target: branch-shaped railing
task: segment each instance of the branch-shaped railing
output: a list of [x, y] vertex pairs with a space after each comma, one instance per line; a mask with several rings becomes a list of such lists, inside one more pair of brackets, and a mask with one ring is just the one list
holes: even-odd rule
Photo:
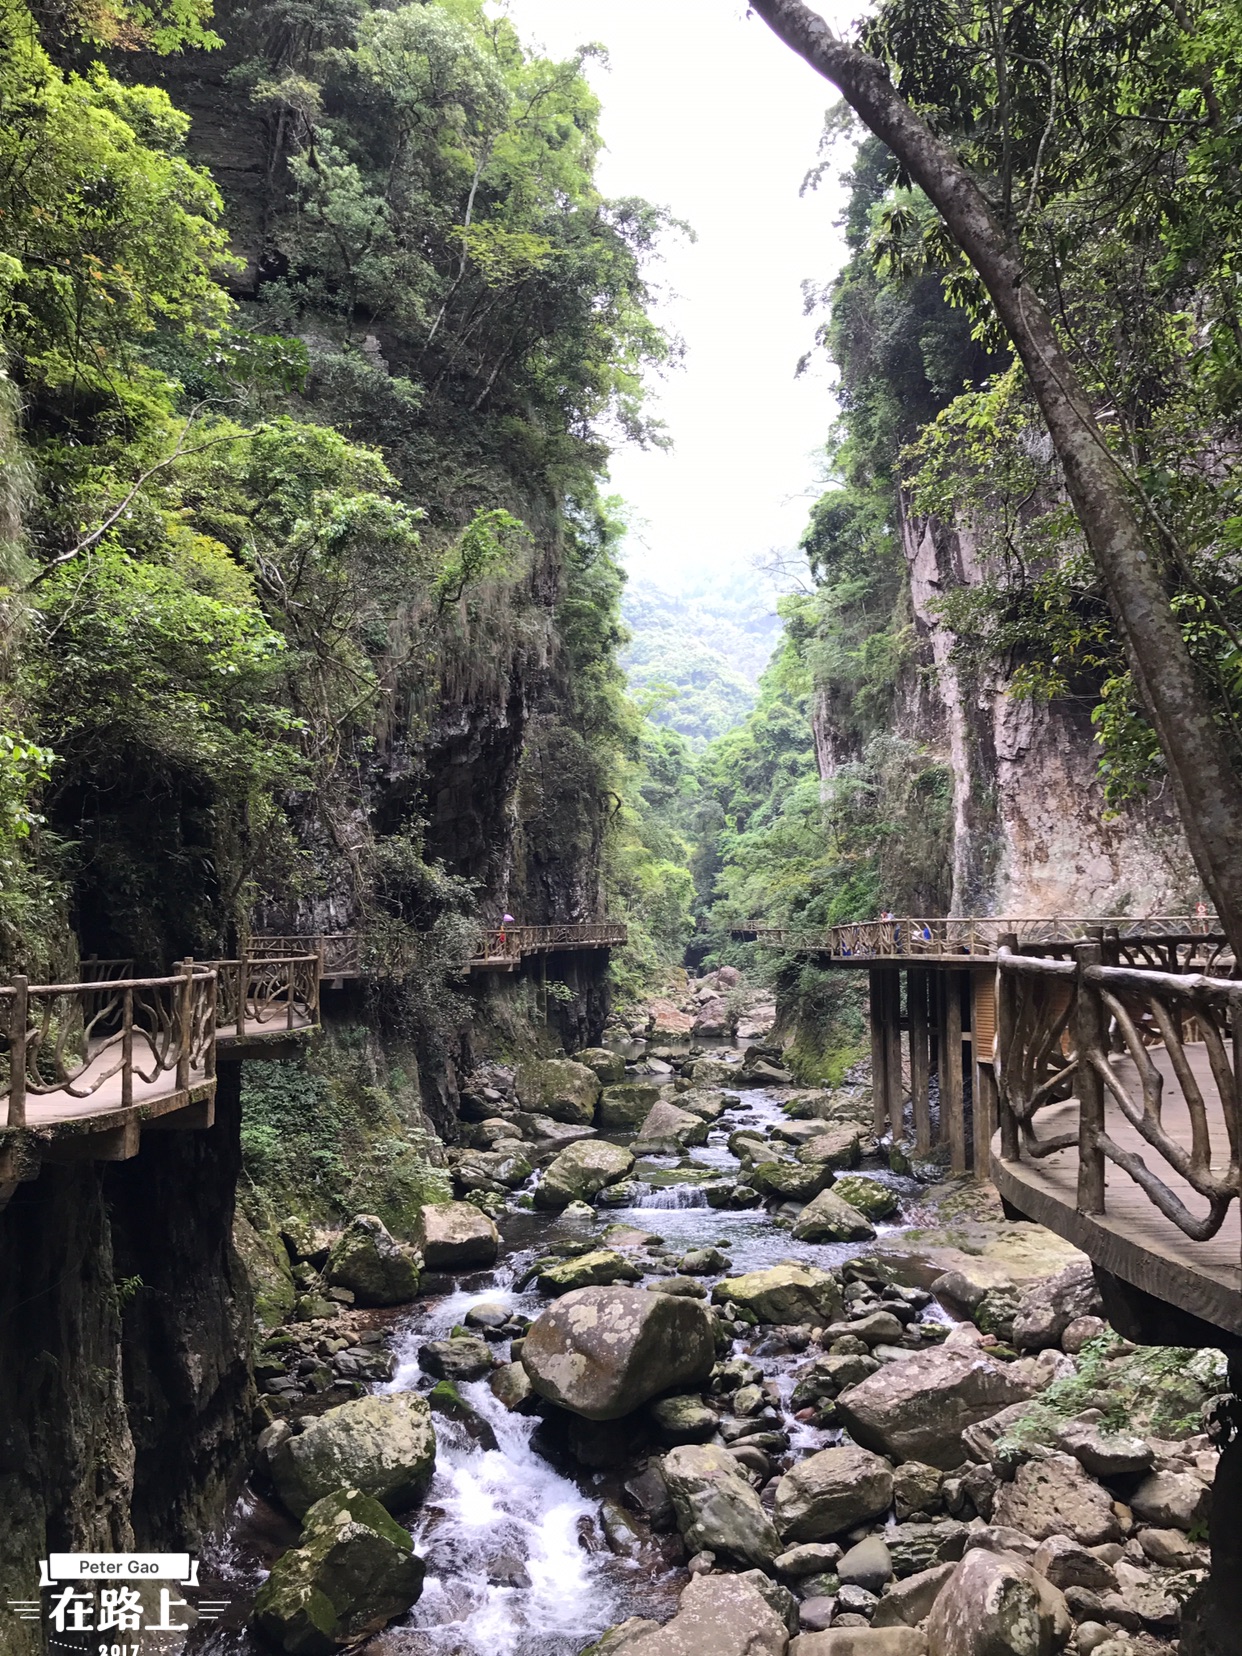
[[283, 935], [267, 934], [251, 936], [247, 951], [253, 957], [286, 957], [316, 952], [322, 961], [321, 976], [328, 979], [359, 977], [363, 975], [362, 958], [362, 939], [359, 933], [309, 933]]
[[223, 1037], [242, 1038], [247, 1034], [264, 1033], [281, 1028], [292, 1030], [319, 1022], [320, 956], [318, 952], [276, 956], [246, 951], [239, 959], [210, 961], [219, 978], [217, 1021]]
[[0, 987], [0, 1049], [6, 1071], [3, 1082], [6, 1125], [17, 1128], [26, 1125], [28, 1100], [59, 1093], [73, 1100], [93, 1099], [118, 1076], [115, 1101], [121, 1108], [133, 1104], [135, 1081], [152, 1084], [163, 1074], [172, 1075], [176, 1091], [186, 1091], [194, 1077], [210, 1079], [215, 1073], [217, 977], [213, 969], [185, 961], [171, 976], [98, 980], [86, 983], [31, 985], [23, 975]]
[[[1038, 1161], [1073, 1146], [1078, 1152], [1077, 1209], [1086, 1216], [1106, 1212], [1105, 1171], [1109, 1162], [1126, 1174], [1162, 1215], [1193, 1241], [1206, 1241], [1218, 1234], [1233, 1201], [1242, 1197], [1242, 983], [1235, 980], [1103, 964], [1101, 943], [1079, 944], [1074, 961], [1029, 958], [1004, 945], [998, 953], [998, 1020], [995, 1064], [1000, 1115], [1000, 1151], [1003, 1162]], [[1068, 1100], [1077, 1105], [1077, 1120], [1042, 1133], [1041, 1115]], [[1169, 1123], [1169, 1092], [1184, 1105], [1184, 1119]], [[1206, 1062], [1195, 1064], [1187, 1048], [1201, 1044]]]
[[991, 960], [1005, 937], [1016, 937], [1019, 947], [1046, 946], [1070, 949], [1075, 942], [1103, 934], [1125, 947], [1146, 951], [1143, 958], [1154, 965], [1181, 965], [1171, 950], [1200, 954], [1206, 966], [1214, 965], [1226, 943], [1214, 919], [1184, 916], [1130, 917], [903, 917], [838, 925], [824, 929], [786, 927], [739, 926], [732, 929], [732, 937], [782, 949], [812, 951], [842, 960], [896, 960], [954, 956]]
[[475, 966], [517, 964], [524, 955], [562, 950], [606, 948], [624, 946], [628, 937], [626, 925], [616, 922], [589, 922], [585, 923], [560, 923], [540, 926], [516, 925], [489, 928], [484, 931], [470, 965]]

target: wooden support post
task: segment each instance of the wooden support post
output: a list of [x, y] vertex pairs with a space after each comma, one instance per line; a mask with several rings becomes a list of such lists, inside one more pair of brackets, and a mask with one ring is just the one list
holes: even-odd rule
[[886, 1070], [887, 1050], [884, 1032], [886, 1006], [885, 975], [882, 969], [869, 970], [869, 1011], [871, 1058], [873, 1085], [873, 1129], [876, 1137], [882, 1136], [887, 1129], [887, 1091]]
[[947, 1029], [950, 971], [942, 970], [936, 974], [933, 997], [936, 1010], [936, 1046], [939, 1107], [936, 1140], [937, 1145], [949, 1144], [950, 1091]]
[[929, 1100], [929, 1048], [928, 1005], [929, 973], [924, 969], [911, 969], [907, 975], [907, 1002], [909, 1018], [909, 1033], [911, 1088], [916, 1154], [926, 1157], [931, 1151], [931, 1130]]
[[904, 1133], [904, 1106], [901, 1026], [901, 969], [890, 969], [886, 974], [887, 981], [885, 1035], [886, 1043], [885, 1084], [888, 1127], [894, 1142], [900, 1141]]
[[207, 1001], [205, 1031], [206, 1046], [205, 1065], [205, 1074], [208, 1079], [214, 1079], [217, 1073], [218, 1043], [217, 1019], [218, 1013], [219, 968], [211, 973], [207, 986]]
[[[1002, 1160], [1018, 1161], [1020, 1149], [1017, 1122], [1007, 1104], [1005, 1094], [1005, 1066], [1009, 1060], [1015, 1034], [1017, 1011], [1016, 999], [1018, 980], [1014, 975], [1003, 973], [998, 960], [996, 980], [997, 1025], [995, 1071], [997, 1081], [998, 1105]], [[1016, 934], [1008, 932], [999, 938], [997, 948], [1017, 952], [1018, 942]]]
[[951, 1170], [955, 1175], [968, 1171], [964, 1113], [963, 1074], [963, 1043], [961, 993], [961, 973], [955, 969], [945, 973], [946, 999], [944, 1030], [944, 1060], [941, 1084], [942, 1116], [947, 1111]]
[[12, 980], [14, 991], [9, 1039], [10, 1051], [10, 1078], [7, 1123], [9, 1127], [23, 1127], [26, 1121], [28, 1002], [28, 976], [16, 974]]
[[996, 1013], [994, 972], [975, 971], [971, 973], [972, 1011], [973, 1167], [976, 1179], [985, 1181], [990, 1178], [990, 1155], [992, 1138], [996, 1130], [996, 1091], [993, 1058]]
[[1097, 1140], [1104, 1129], [1105, 1103], [1104, 1083], [1092, 1060], [1092, 1054], [1101, 1055], [1107, 1051], [1107, 1022], [1099, 989], [1086, 981], [1085, 968], [1101, 964], [1102, 950], [1101, 941], [1077, 944], [1074, 951], [1078, 969], [1074, 1023], [1075, 1041], [1078, 1056], [1076, 1086], [1079, 1103], [1079, 1159], [1077, 1205], [1080, 1213], [1097, 1215], [1105, 1212], [1105, 1158]]

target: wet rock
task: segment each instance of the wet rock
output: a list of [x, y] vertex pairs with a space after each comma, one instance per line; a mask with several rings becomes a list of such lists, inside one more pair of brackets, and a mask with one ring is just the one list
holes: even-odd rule
[[426, 1267], [431, 1270], [455, 1272], [474, 1267], [486, 1267], [494, 1264], [498, 1256], [500, 1244], [499, 1232], [491, 1219], [470, 1203], [450, 1202], [424, 1205], [419, 1211], [419, 1242]]
[[784, 1542], [822, 1541], [885, 1514], [893, 1502], [893, 1474], [887, 1462], [863, 1448], [845, 1446], [823, 1450], [796, 1464], [777, 1484], [773, 1518]]
[[1145, 1478], [1131, 1496], [1129, 1504], [1136, 1518], [1155, 1527], [1189, 1532], [1204, 1526], [1210, 1513], [1211, 1491], [1205, 1483], [1193, 1474], [1169, 1471], [1157, 1471]]
[[1119, 1476], [1146, 1471], [1153, 1465], [1154, 1452], [1145, 1439], [1129, 1434], [1105, 1432], [1097, 1420], [1076, 1419], [1057, 1432], [1057, 1441], [1064, 1450], [1075, 1457], [1088, 1473], [1097, 1478], [1108, 1480]]
[[861, 1175], [847, 1174], [838, 1179], [834, 1188], [838, 1196], [870, 1220], [882, 1220], [896, 1213], [899, 1205], [897, 1197], [891, 1189], [875, 1180]]
[[688, 1275], [711, 1275], [730, 1269], [732, 1261], [716, 1246], [690, 1250], [677, 1261], [677, 1269], [682, 1273]]
[[637, 1130], [651, 1110], [661, 1100], [662, 1092], [661, 1087], [653, 1083], [638, 1082], [604, 1087], [597, 1109], [597, 1118], [600, 1128], [605, 1131]]
[[[531, 1176], [532, 1166], [525, 1147], [515, 1140], [500, 1145], [491, 1151], [470, 1151], [458, 1157], [452, 1168], [452, 1179], [461, 1190], [502, 1192], [524, 1183]], [[580, 1133], [583, 1129], [564, 1129], [568, 1132]]]
[[[665, 1625], [642, 1633], [624, 1646], [624, 1656], [784, 1656], [790, 1640], [786, 1625], [749, 1580], [740, 1575], [696, 1575], [682, 1593], [677, 1615]], [[619, 1656], [614, 1648], [605, 1656]]]
[[491, 1425], [482, 1415], [462, 1398], [452, 1381], [441, 1379], [427, 1395], [427, 1401], [432, 1411], [463, 1424], [470, 1437], [486, 1451], [495, 1451], [498, 1447], [498, 1441]]
[[624, 1491], [634, 1508], [643, 1516], [655, 1534], [674, 1528], [676, 1520], [675, 1511], [658, 1461], [652, 1459], [644, 1469], [625, 1483]]
[[[795, 1410], [820, 1401], [834, 1399], [840, 1392], [857, 1384], [878, 1370], [880, 1364], [869, 1355], [829, 1352], [798, 1371], [791, 1401]], [[858, 1342], [864, 1353], [868, 1350], [862, 1342]]]
[[899, 1520], [906, 1518], [913, 1512], [929, 1511], [939, 1505], [944, 1474], [940, 1469], [915, 1461], [909, 1461], [897, 1467], [894, 1473], [894, 1501]]
[[587, 1253], [561, 1262], [540, 1271], [537, 1279], [540, 1290], [557, 1295], [597, 1286], [641, 1281], [642, 1272], [632, 1261], [619, 1252], [608, 1250], [594, 1250]]
[[662, 1459], [661, 1470], [676, 1512], [678, 1527], [688, 1548], [695, 1551], [706, 1549], [737, 1561], [767, 1569], [781, 1549], [779, 1537], [756, 1492], [742, 1474], [735, 1459], [726, 1451], [709, 1444], [678, 1446]]
[[354, 1217], [331, 1248], [324, 1269], [324, 1277], [331, 1285], [351, 1290], [358, 1304], [365, 1306], [386, 1306], [406, 1303], [415, 1298], [419, 1289], [421, 1257], [415, 1249], [394, 1239], [377, 1216], [361, 1214]]
[[591, 1139], [580, 1141], [561, 1150], [547, 1168], [533, 1195], [536, 1207], [547, 1209], [563, 1209], [574, 1201], [588, 1201], [607, 1186], [623, 1180], [632, 1170], [634, 1159], [630, 1151], [603, 1140]]
[[1072, 1456], [1056, 1453], [1028, 1462], [1017, 1469], [1012, 1483], [1004, 1485], [997, 1496], [993, 1514], [996, 1524], [1019, 1530], [1038, 1541], [1062, 1533], [1086, 1547], [1120, 1539], [1121, 1533], [1110, 1494], [1092, 1479]]
[[604, 1502], [600, 1510], [600, 1522], [609, 1550], [619, 1557], [637, 1557], [641, 1551], [642, 1545], [641, 1538], [625, 1511], [611, 1502]]
[[689, 1077], [695, 1086], [713, 1088], [735, 1086], [740, 1083], [740, 1070], [736, 1067], [712, 1058], [702, 1058], [697, 1060], [689, 1070]]
[[676, 1387], [701, 1383], [710, 1376], [715, 1354], [715, 1322], [705, 1306], [695, 1300], [625, 1287], [593, 1287], [566, 1294], [533, 1322], [522, 1347], [522, 1361], [539, 1395], [587, 1419], [613, 1420], [631, 1412], [651, 1398]]
[[683, 1146], [706, 1144], [709, 1129], [706, 1122], [666, 1101], [661, 1101], [652, 1107], [640, 1126], [635, 1144], [637, 1151], [664, 1144]]
[[948, 1471], [962, 1464], [965, 1456], [961, 1440], [962, 1429], [1032, 1395], [1029, 1386], [977, 1351], [940, 1347], [904, 1361], [886, 1364], [876, 1373], [839, 1396], [836, 1405], [847, 1428], [858, 1443], [900, 1461], [915, 1459]]
[[674, 1445], [706, 1443], [714, 1434], [717, 1426], [717, 1415], [704, 1404], [700, 1395], [686, 1394], [662, 1398], [648, 1406], [648, 1413], [662, 1441]]
[[799, 1202], [809, 1202], [828, 1186], [833, 1177], [831, 1168], [825, 1165], [781, 1160], [768, 1160], [755, 1163], [748, 1176], [751, 1185], [767, 1195]]
[[342, 1488], [358, 1488], [394, 1513], [410, 1509], [422, 1499], [434, 1470], [436, 1446], [429, 1406], [420, 1394], [409, 1392], [369, 1396], [344, 1403], [308, 1421], [301, 1432], [280, 1443], [270, 1455], [271, 1476], [281, 1500], [298, 1517], [324, 1496]]
[[904, 1323], [889, 1310], [876, 1310], [851, 1320], [832, 1324], [824, 1332], [825, 1343], [846, 1335], [862, 1340], [870, 1349], [880, 1345], [896, 1345], [904, 1334]]
[[513, 1361], [494, 1371], [489, 1377], [489, 1387], [505, 1408], [515, 1413], [530, 1414], [538, 1412], [541, 1400], [534, 1391], [524, 1367], [520, 1361]]
[[532, 1060], [520, 1066], [516, 1078], [517, 1097], [525, 1111], [549, 1117], [553, 1120], [585, 1127], [592, 1126], [601, 1090], [600, 1082], [593, 1070], [584, 1064], [567, 1059]]
[[625, 1060], [621, 1055], [604, 1048], [586, 1048], [573, 1055], [574, 1061], [589, 1068], [603, 1086], [625, 1082]]
[[299, 1545], [278, 1559], [256, 1597], [253, 1616], [261, 1633], [291, 1656], [324, 1656], [367, 1637], [407, 1611], [421, 1593], [426, 1566], [414, 1553], [411, 1538], [373, 1498], [357, 1489], [339, 1489], [308, 1508]]
[[844, 1553], [837, 1567], [836, 1572], [842, 1584], [861, 1587], [878, 1595], [894, 1575], [891, 1555], [881, 1536], [872, 1535], [857, 1543]]
[[1013, 1340], [1020, 1349], [1039, 1350], [1058, 1345], [1064, 1332], [1075, 1320], [1087, 1316], [1102, 1317], [1103, 1307], [1090, 1264], [1071, 1264], [1057, 1275], [1029, 1285], [1023, 1293], [1013, 1322]]
[[937, 1597], [928, 1621], [928, 1656], [983, 1656], [1045, 1656], [1064, 1645], [1073, 1627], [1064, 1597], [1017, 1556], [976, 1550], [969, 1553]]
[[792, 1232], [795, 1239], [815, 1243], [872, 1240], [876, 1233], [869, 1219], [843, 1199], [835, 1189], [822, 1189], [808, 1204], [794, 1222]]
[[872, 1627], [879, 1628], [907, 1626], [914, 1627], [924, 1622], [929, 1615], [940, 1593], [954, 1575], [956, 1567], [953, 1563], [946, 1563], [908, 1577], [903, 1581], [891, 1585], [885, 1592], [873, 1616]]
[[842, 1307], [839, 1284], [827, 1271], [789, 1261], [770, 1268], [723, 1280], [714, 1287], [712, 1297], [716, 1304], [733, 1303], [744, 1311], [749, 1311], [760, 1323], [824, 1325], [840, 1316]]
[[463, 1335], [426, 1343], [418, 1350], [418, 1365], [422, 1371], [435, 1377], [455, 1382], [479, 1379], [491, 1373], [494, 1363], [492, 1351], [484, 1339], [472, 1335]]
[[689, 1277], [674, 1275], [646, 1285], [648, 1291], [704, 1300], [708, 1295], [708, 1290], [704, 1284]]
[[[697, 1116], [710, 1124], [716, 1122], [719, 1118], [730, 1106], [728, 1095], [716, 1090], [694, 1088], [678, 1094], [676, 1101], [679, 1108]], [[731, 1101], [737, 1103], [736, 1098]]]
[[825, 1123], [800, 1145], [796, 1152], [797, 1159], [810, 1165], [827, 1165], [838, 1172], [858, 1167], [861, 1158], [860, 1137], [857, 1129], [848, 1125], [834, 1126]]

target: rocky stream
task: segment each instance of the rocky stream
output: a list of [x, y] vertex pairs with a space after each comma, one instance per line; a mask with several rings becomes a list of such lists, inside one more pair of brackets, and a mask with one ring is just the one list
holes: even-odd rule
[[251, 1656], [275, 1648], [310, 1656], [357, 1643], [371, 1656], [572, 1656], [597, 1640], [600, 1656], [782, 1656], [794, 1637], [801, 1656], [1149, 1656], [1176, 1649], [1180, 1607], [1206, 1570], [1205, 1526], [1215, 1453], [1204, 1427], [1225, 1377], [1217, 1354], [1136, 1350], [1106, 1328], [1086, 1263], [1034, 1225], [1006, 1225], [980, 1191], [869, 1137], [867, 1088], [799, 1089], [764, 1046], [691, 1052], [686, 1044], [589, 1053], [474, 1077], [468, 1145], [450, 1154], [460, 1201], [426, 1210], [421, 1258], [364, 1217], [334, 1239], [286, 1229], [305, 1290], [296, 1321], [270, 1339], [258, 1366], [271, 1424], [229, 1534], [204, 1566], [209, 1595], [230, 1607], [189, 1639], [194, 1656]]

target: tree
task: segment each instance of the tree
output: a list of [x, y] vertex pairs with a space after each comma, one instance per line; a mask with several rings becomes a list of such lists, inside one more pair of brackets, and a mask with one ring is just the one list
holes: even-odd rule
[[1159, 739], [1190, 848], [1234, 949], [1242, 949], [1242, 858], [1237, 851], [1238, 824], [1242, 822], [1242, 789], [1199, 683], [1162, 574], [1163, 559], [1156, 534], [1145, 526], [1127, 480], [1110, 450], [1081, 380], [1024, 265], [1021, 249], [961, 159], [907, 104], [878, 60], [834, 37], [824, 20], [799, 0], [752, 0], [752, 7], [787, 45], [832, 83], [938, 209], [952, 237], [975, 269], [1025, 368], [1057, 454], [1069, 495], [1127, 641], [1133, 676]]

